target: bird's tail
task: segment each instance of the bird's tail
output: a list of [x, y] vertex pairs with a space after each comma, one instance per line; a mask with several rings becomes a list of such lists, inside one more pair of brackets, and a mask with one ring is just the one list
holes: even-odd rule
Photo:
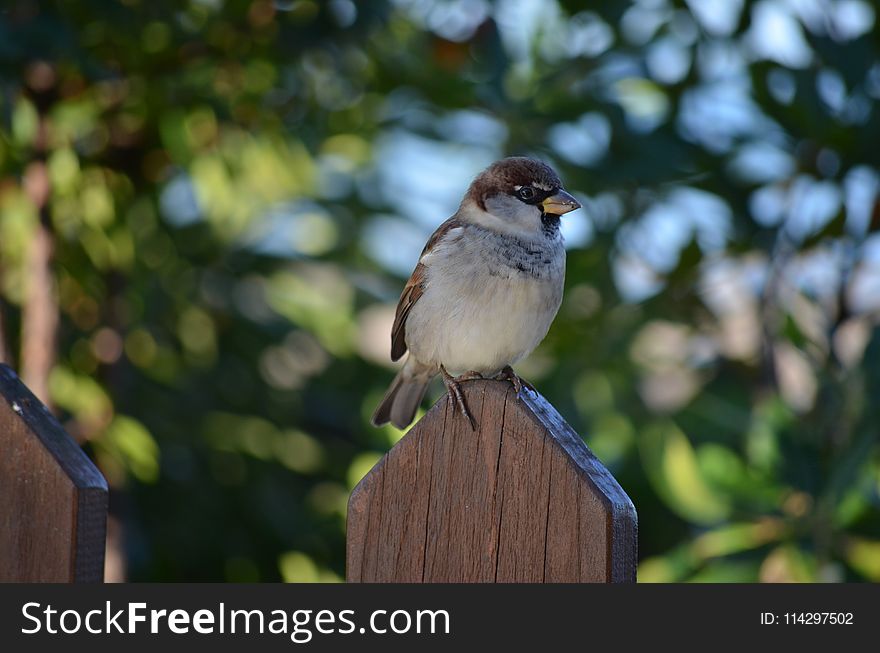
[[371, 421], [374, 426], [379, 426], [389, 422], [398, 428], [403, 429], [411, 423], [424, 396], [429, 382], [436, 373], [433, 368], [421, 365], [409, 356], [403, 368], [399, 371], [373, 415]]

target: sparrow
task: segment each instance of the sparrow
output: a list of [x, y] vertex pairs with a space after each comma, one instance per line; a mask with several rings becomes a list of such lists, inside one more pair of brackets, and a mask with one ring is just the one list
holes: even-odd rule
[[472, 181], [456, 213], [439, 226], [427, 242], [398, 302], [391, 334], [391, 360], [396, 361], [410, 352], [371, 419], [376, 427], [389, 422], [402, 429], [411, 423], [432, 378], [441, 373], [449, 399], [476, 430], [476, 423], [467, 406], [459, 384], [470, 379], [491, 378], [511, 381], [519, 397], [523, 382], [510, 367], [531, 353], [546, 335], [562, 301], [565, 267], [565, 255], [559, 217], [581, 206], [564, 188], [556, 172], [544, 162], [524, 157], [508, 157], [492, 164]]

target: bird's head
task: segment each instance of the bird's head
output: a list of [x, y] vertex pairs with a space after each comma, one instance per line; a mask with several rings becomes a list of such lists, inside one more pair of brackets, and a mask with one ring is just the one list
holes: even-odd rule
[[474, 179], [463, 201], [460, 213], [463, 217], [489, 229], [522, 237], [537, 236], [559, 227], [559, 216], [580, 207], [579, 202], [562, 188], [562, 183], [553, 169], [543, 162], [528, 157], [510, 157], [495, 162]]

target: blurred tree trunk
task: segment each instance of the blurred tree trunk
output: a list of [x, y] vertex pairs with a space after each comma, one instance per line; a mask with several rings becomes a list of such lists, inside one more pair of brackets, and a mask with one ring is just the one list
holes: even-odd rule
[[26, 267], [26, 294], [22, 310], [21, 365], [23, 381], [43, 403], [49, 405], [48, 378], [56, 358], [56, 335], [58, 324], [58, 304], [52, 266], [54, 243], [48, 219], [46, 202], [48, 198], [48, 176], [44, 162], [36, 162], [27, 169], [25, 184], [29, 194], [40, 209], [40, 222], [28, 252]]
[[50, 182], [46, 160], [48, 132], [47, 108], [51, 101], [51, 89], [54, 85], [54, 72], [47, 64], [36, 64], [29, 70], [29, 85], [34, 94], [40, 117], [37, 136], [34, 145], [35, 157], [25, 170], [23, 181], [25, 191], [38, 211], [39, 223], [27, 254], [25, 276], [25, 297], [22, 309], [21, 356], [21, 375], [24, 382], [43, 403], [49, 406], [48, 378], [56, 358], [56, 335], [59, 322], [58, 298], [52, 266], [54, 245], [49, 208]]

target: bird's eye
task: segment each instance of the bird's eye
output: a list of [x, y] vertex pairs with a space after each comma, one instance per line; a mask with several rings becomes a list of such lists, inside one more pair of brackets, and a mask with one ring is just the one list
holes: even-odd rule
[[517, 191], [518, 197], [524, 201], [528, 201], [534, 199], [535, 195], [535, 191], [532, 187], [528, 186], [524, 186]]

